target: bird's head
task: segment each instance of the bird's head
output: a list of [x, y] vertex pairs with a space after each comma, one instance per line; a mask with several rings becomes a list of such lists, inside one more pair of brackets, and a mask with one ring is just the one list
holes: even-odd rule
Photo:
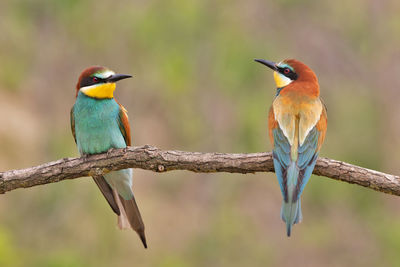
[[113, 93], [116, 87], [116, 82], [120, 80], [132, 77], [131, 75], [117, 74], [109, 69], [101, 66], [93, 66], [84, 70], [79, 77], [76, 89], [76, 97], [80, 91], [81, 92], [90, 97], [100, 99], [108, 99], [113, 98]]
[[286, 59], [278, 63], [266, 60], [260, 59], [255, 59], [255, 61], [260, 63], [274, 70], [274, 74], [273, 72], [275, 82], [278, 89], [281, 89], [285, 87], [294, 82], [298, 83], [303, 82], [314, 84], [318, 87], [318, 82], [317, 78], [315, 74], [308, 66], [301, 62], [297, 60], [293, 59]]

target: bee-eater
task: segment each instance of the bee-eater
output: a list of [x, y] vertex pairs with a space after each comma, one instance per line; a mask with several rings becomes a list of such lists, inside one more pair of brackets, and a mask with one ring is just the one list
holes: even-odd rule
[[274, 71], [274, 79], [277, 87], [276, 96], [270, 109], [268, 119], [269, 135], [273, 148], [273, 160], [275, 170], [283, 197], [283, 201], [281, 211], [281, 218], [286, 224], [287, 235], [290, 236], [292, 225], [298, 223], [302, 220], [301, 203], [300, 196], [314, 169], [320, 148], [324, 140], [327, 128], [327, 118], [326, 109], [319, 95], [320, 94], [318, 81], [314, 72], [307, 66], [301, 62], [294, 59], [287, 59], [277, 63], [271, 61], [256, 59], [255, 61], [260, 63], [270, 68]]
[[[105, 152], [112, 148], [124, 148], [131, 145], [130, 128], [126, 109], [115, 100], [113, 96], [117, 81], [132, 77], [131, 75], [117, 74], [105, 67], [97, 66], [86, 68], [80, 75], [76, 88], [76, 100], [71, 112], [71, 129], [80, 154], [85, 155], [101, 153]], [[145, 248], [147, 248], [143, 222], [132, 190], [132, 169], [124, 169], [122, 170], [109, 172], [100, 177], [92, 177], [114, 212], [118, 215], [118, 225], [120, 229], [131, 228], [137, 232]]]

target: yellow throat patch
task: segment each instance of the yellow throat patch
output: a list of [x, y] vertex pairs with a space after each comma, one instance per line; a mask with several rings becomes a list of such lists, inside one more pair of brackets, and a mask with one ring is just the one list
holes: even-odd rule
[[83, 87], [79, 90], [82, 92], [86, 95], [93, 98], [104, 99], [108, 99], [113, 98], [113, 93], [116, 87], [116, 83], [104, 83], [100, 84], [97, 84], [85, 87]]
[[291, 79], [276, 71], [274, 71], [273, 76], [274, 74], [274, 78], [277, 88], [282, 88], [286, 86], [292, 82], [292, 80]]

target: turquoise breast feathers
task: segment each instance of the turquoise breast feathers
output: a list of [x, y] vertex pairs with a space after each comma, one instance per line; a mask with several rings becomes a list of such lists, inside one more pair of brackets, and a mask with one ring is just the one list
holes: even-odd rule
[[96, 99], [88, 97], [79, 91], [77, 99], [73, 108], [74, 110], [75, 128], [76, 140], [79, 151], [82, 154], [93, 154], [105, 152], [111, 148], [125, 148], [126, 144], [118, 124], [119, 106], [114, 99]]

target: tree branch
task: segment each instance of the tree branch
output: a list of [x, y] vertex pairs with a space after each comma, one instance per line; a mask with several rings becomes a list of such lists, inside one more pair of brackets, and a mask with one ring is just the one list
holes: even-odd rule
[[[274, 172], [272, 153], [229, 154], [221, 153], [209, 153], [174, 151], [165, 151], [148, 145], [140, 147], [130, 147], [123, 149], [112, 149], [106, 153], [77, 158], [66, 158], [30, 168], [0, 172], [0, 194], [19, 188], [24, 188], [61, 181], [67, 179], [73, 179], [84, 176], [97, 175], [114, 170], [129, 168], [137, 168], [159, 172], [174, 170], [186, 170], [196, 172], [220, 172], [241, 173]], [[342, 162], [326, 158], [318, 158], [313, 174], [324, 176], [334, 179], [356, 184], [382, 192], [400, 196], [400, 177], [368, 169]]]

